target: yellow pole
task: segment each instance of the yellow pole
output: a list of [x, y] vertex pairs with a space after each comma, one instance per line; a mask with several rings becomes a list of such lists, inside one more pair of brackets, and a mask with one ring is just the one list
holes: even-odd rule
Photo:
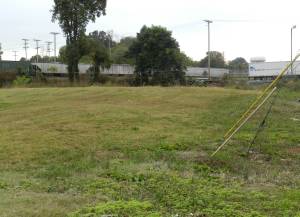
[[277, 77], [263, 92], [252, 104], [248, 109], [242, 116], [233, 126], [225, 135], [225, 139], [228, 138], [228, 137], [238, 126], [249, 114], [267, 93], [272, 87], [274, 87], [285, 74], [288, 70], [293, 64], [300, 56], [300, 54], [298, 54], [294, 59], [294, 60], [287, 65], [281, 72]]
[[256, 113], [266, 102], [272, 95], [277, 89], [277, 87], [274, 87], [273, 89], [267, 96], [254, 110], [239, 126], [239, 127], [235, 129], [235, 130], [223, 143], [211, 156], [212, 157], [218, 153], [230, 140], [248, 121], [251, 117], [253, 117]]

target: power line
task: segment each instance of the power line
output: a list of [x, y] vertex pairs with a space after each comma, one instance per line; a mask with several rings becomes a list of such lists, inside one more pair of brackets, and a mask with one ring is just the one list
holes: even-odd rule
[[49, 34], [52, 34], [54, 38], [54, 62], [56, 62], [57, 53], [56, 52], [56, 38], [58, 34], [61, 34], [57, 32], [52, 32]]
[[214, 19], [210, 21], [216, 22], [220, 22], [235, 23], [249, 23], [258, 22], [262, 22], [259, 20], [242, 20], [226, 19]]
[[24, 42], [24, 47], [23, 47], [25, 50], [25, 55], [26, 61], [28, 57], [27, 52], [28, 47], [29, 49], [28, 45], [29, 39], [22, 39]]

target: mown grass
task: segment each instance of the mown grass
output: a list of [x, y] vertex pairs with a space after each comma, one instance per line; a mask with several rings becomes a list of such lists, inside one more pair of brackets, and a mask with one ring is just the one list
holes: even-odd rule
[[267, 104], [216, 158], [209, 157], [220, 143], [225, 132], [258, 94], [255, 90], [239, 90], [216, 88], [163, 88], [155, 87], [143, 88], [91, 87], [85, 88], [4, 89], [0, 90], [0, 216], [99, 216], [107, 214], [122, 216], [188, 216], [192, 213], [196, 216], [220, 217], [227, 216], [259, 216], [292, 217], [300, 215], [300, 171], [299, 167], [300, 159], [300, 115], [299, 92], [286, 89], [282, 90], [267, 122], [267, 126], [258, 139], [250, 155], [247, 155], [247, 148], [261, 119], [268, 108]]

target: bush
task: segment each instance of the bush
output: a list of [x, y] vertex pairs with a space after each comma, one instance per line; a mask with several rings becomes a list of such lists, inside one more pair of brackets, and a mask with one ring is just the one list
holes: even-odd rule
[[32, 79], [25, 76], [19, 76], [13, 81], [13, 85], [16, 86], [20, 87], [25, 86], [31, 83], [32, 81]]

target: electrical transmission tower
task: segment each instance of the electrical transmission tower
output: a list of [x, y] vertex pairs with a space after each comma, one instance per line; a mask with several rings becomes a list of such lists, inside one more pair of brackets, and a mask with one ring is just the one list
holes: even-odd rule
[[38, 58], [39, 54], [39, 48], [40, 50], [39, 42], [42, 40], [35, 39], [34, 40], [36, 44], [37, 55], [36, 56], [36, 61], [38, 64], [39, 58], [38, 60], [39, 56]]
[[17, 52], [19, 51], [13, 51], [14, 55], [13, 55], [15, 59], [16, 62], [17, 60], [17, 55], [18, 57]]
[[28, 45], [29, 39], [22, 39], [24, 42], [24, 47], [23, 47], [25, 50], [25, 59], [27, 60], [28, 59], [27, 50], [29, 48]]
[[57, 53], [56, 52], [56, 38], [58, 34], [61, 34], [57, 32], [52, 32], [49, 34], [52, 34], [54, 38], [54, 62], [56, 62]]

